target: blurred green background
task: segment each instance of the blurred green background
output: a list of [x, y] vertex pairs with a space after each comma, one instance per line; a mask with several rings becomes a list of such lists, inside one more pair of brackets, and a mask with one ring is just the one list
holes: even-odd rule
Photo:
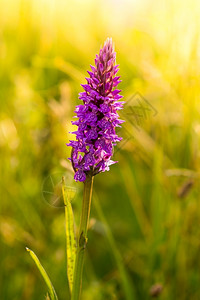
[[[116, 148], [114, 159], [120, 161], [111, 170], [95, 177], [88, 246], [85, 264], [82, 300], [120, 299], [139, 300], [151, 299], [156, 294], [162, 300], [185, 299], [200, 299], [200, 220], [199, 191], [200, 93], [199, 85], [200, 65], [200, 1], [146, 0], [123, 1], [61, 0], [0, 0], [0, 7], [0, 213], [0, 299], [6, 300], [45, 299], [47, 290], [42, 278], [25, 249], [26, 245], [36, 252], [55, 286], [59, 299], [70, 299], [66, 273], [64, 215], [63, 203], [54, 196], [60, 193], [49, 184], [52, 177], [56, 185], [63, 174], [67, 177], [67, 184], [74, 192], [73, 206], [76, 224], [78, 225], [81, 206], [82, 184], [71, 181], [72, 171], [67, 159], [71, 154], [66, 144], [72, 136], [68, 132], [73, 130], [71, 123], [75, 106], [79, 103], [78, 93], [82, 91], [80, 84], [85, 82], [86, 72], [94, 61], [95, 55], [107, 37], [113, 37], [122, 80], [120, 87], [127, 103], [122, 118], [127, 120], [119, 134], [125, 139]], [[53, 194], [44, 194], [45, 189]]]

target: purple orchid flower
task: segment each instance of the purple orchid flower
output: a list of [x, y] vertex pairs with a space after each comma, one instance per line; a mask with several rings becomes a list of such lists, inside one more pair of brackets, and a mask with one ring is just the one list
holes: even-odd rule
[[116, 58], [116, 54], [112, 43], [112, 39], [108, 38], [100, 51], [99, 55], [96, 55], [95, 66], [91, 66], [92, 71], [88, 71], [90, 77], [86, 78], [87, 84], [82, 85], [84, 92], [79, 94], [79, 99], [83, 101], [83, 104], [77, 106], [75, 112], [78, 118], [79, 119], [71, 123], [78, 126], [77, 131], [73, 132], [76, 136], [76, 141], [71, 141], [67, 145], [72, 147], [71, 161], [75, 172], [74, 180], [84, 182], [89, 172], [92, 176], [109, 169], [109, 166], [117, 162], [111, 160], [113, 153], [113, 148], [122, 138], [115, 133], [115, 127], [122, 127], [119, 125], [125, 121], [119, 119], [118, 110], [122, 109], [124, 102], [118, 102], [123, 97], [118, 94], [122, 91], [116, 88], [121, 81], [120, 76], [116, 76], [119, 69], [117, 64], [115, 66]]

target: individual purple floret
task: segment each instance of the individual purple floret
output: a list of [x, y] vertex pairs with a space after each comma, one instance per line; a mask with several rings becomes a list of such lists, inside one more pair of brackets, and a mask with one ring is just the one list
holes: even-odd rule
[[88, 71], [90, 77], [86, 78], [87, 84], [82, 85], [84, 92], [80, 93], [79, 97], [83, 102], [83, 104], [76, 107], [75, 113], [77, 114], [78, 120], [71, 123], [78, 126], [77, 131], [73, 132], [76, 136], [76, 141], [72, 141], [67, 145], [72, 147], [71, 161], [75, 172], [74, 180], [79, 181], [85, 181], [87, 175], [89, 172], [92, 176], [109, 169], [109, 165], [116, 163], [116, 161], [112, 161], [111, 158], [113, 154], [113, 146], [122, 139], [115, 132], [115, 128], [120, 126], [123, 120], [120, 120], [117, 111], [123, 108], [123, 102], [119, 102], [117, 101], [123, 97], [119, 94], [121, 90], [116, 88], [121, 81], [116, 74], [119, 70], [118, 65], [115, 65], [116, 58], [116, 54], [113, 47], [112, 40], [108, 38], [100, 51], [99, 55], [96, 55], [95, 66], [91, 66], [92, 71]]

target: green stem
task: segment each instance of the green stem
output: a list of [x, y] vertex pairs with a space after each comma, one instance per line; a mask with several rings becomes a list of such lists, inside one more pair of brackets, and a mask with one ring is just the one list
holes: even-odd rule
[[78, 240], [77, 252], [76, 257], [74, 273], [72, 293], [71, 300], [80, 300], [82, 281], [83, 264], [84, 260], [84, 254], [87, 242], [87, 233], [89, 218], [90, 213], [91, 201], [93, 182], [93, 178], [91, 175], [87, 175], [87, 177], [84, 183], [84, 190], [82, 207], [82, 211], [80, 225]]

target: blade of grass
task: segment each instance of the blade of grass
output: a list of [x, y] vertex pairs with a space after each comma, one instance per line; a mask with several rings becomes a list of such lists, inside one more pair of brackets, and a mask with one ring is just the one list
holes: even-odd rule
[[124, 291], [125, 297], [126, 300], [132, 300], [136, 299], [135, 291], [132, 283], [127, 272], [123, 262], [123, 259], [118, 249], [115, 241], [111, 231], [103, 213], [103, 210], [101, 209], [100, 202], [96, 193], [94, 191], [94, 202], [96, 210], [98, 214], [99, 218], [104, 225], [105, 234], [111, 249], [113, 255], [117, 265], [121, 278], [122, 283], [122, 287]]
[[67, 273], [70, 290], [72, 293], [73, 281], [74, 268], [75, 264], [76, 252], [77, 245], [76, 247], [76, 242], [74, 230], [74, 219], [73, 212], [71, 204], [71, 188], [67, 188], [65, 184], [65, 179], [63, 176], [62, 181], [62, 190], [64, 203], [65, 207], [65, 211], [66, 241], [66, 246], [67, 266]]
[[[125, 168], [121, 170], [121, 173], [123, 178], [127, 193], [129, 197], [128, 198], [132, 207], [143, 235], [146, 240], [151, 236], [152, 229], [147, 216], [137, 188], [134, 177], [134, 170], [130, 165], [129, 161], [128, 160], [124, 160], [123, 162], [125, 166]], [[134, 199], [133, 197], [134, 194]]]
[[38, 258], [34, 252], [28, 248], [26, 246], [26, 250], [27, 250], [34, 261], [42, 276], [49, 290], [50, 299], [53, 300], [58, 300], [55, 290], [50, 280], [50, 279], [45, 270], [41, 264]]

